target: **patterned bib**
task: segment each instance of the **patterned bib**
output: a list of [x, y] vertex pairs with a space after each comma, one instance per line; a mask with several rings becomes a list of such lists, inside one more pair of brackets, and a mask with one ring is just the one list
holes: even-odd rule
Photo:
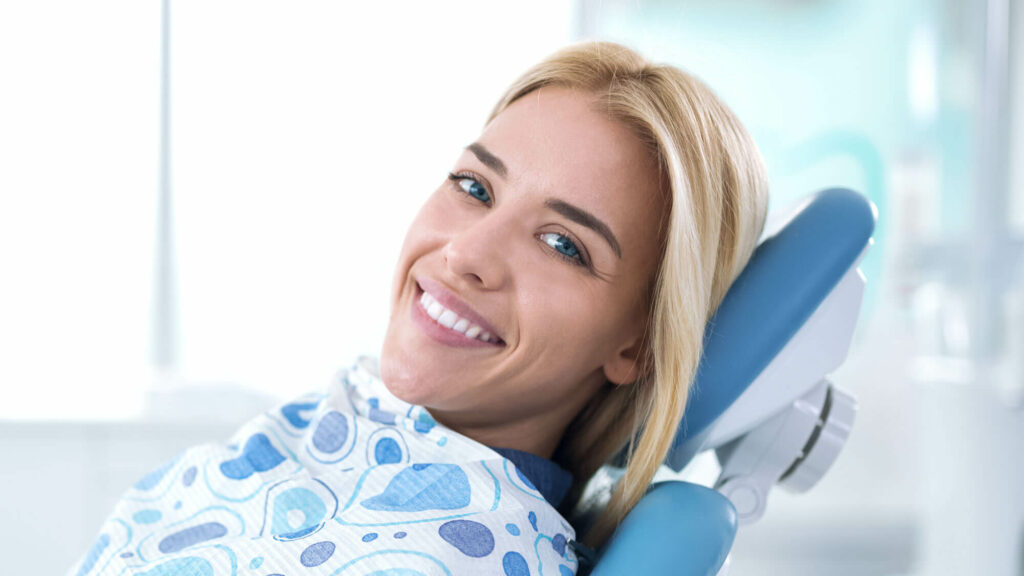
[[484, 445], [435, 422], [426, 409], [400, 401], [385, 389], [374, 358], [362, 357], [350, 368], [341, 371], [325, 393], [307, 395], [263, 414], [242, 426], [227, 444], [207, 444], [191, 448], [135, 484], [121, 499], [95, 542], [71, 575], [222, 576], [297, 576], [315, 574], [346, 576], [434, 576], [445, 575], [568, 576], [576, 573], [578, 561], [568, 542], [575, 537], [573, 529], [511, 461]]

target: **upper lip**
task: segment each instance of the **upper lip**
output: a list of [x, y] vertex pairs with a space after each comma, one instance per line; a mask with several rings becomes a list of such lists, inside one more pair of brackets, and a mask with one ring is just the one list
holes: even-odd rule
[[462, 300], [451, 290], [438, 281], [425, 277], [420, 277], [415, 280], [422, 289], [433, 297], [445, 308], [450, 310], [459, 316], [478, 326], [484, 331], [490, 332], [496, 338], [504, 340], [494, 327], [483, 317]]

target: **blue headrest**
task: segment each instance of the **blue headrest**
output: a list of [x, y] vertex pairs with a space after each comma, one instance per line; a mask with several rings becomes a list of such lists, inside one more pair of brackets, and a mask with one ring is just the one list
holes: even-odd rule
[[837, 188], [823, 191], [813, 196], [778, 233], [762, 242], [743, 271], [734, 282], [706, 329], [702, 359], [674, 445], [679, 446], [687, 439], [701, 434], [741, 395], [818, 307], [854, 263], [867, 245], [874, 229], [876, 214], [873, 205], [863, 196], [850, 190]]

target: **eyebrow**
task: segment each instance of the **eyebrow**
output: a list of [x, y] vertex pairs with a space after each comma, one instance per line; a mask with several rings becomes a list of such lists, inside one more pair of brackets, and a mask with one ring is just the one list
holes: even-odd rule
[[621, 259], [621, 248], [615, 236], [609, 227], [602, 221], [590, 213], [578, 207], [558, 199], [550, 198], [545, 201], [546, 206], [570, 220], [595, 231], [605, 239], [614, 251], [617, 257]]
[[508, 170], [504, 163], [481, 144], [474, 142], [465, 148], [474, 153], [480, 162], [492, 169], [503, 179], [507, 177]]
[[[556, 198], [547, 198], [545, 202], [545, 206], [572, 221], [591, 229], [603, 237], [613, 250], [618, 258], [622, 258], [620, 245], [610, 227], [597, 217], [583, 209]], [[503, 179], [507, 177], [508, 169], [504, 163], [481, 144], [474, 142], [465, 148], [470, 151], [478, 158], [480, 162], [489, 167]]]

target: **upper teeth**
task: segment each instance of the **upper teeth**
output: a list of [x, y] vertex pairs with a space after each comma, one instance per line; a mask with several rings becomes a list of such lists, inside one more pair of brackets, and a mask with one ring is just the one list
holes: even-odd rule
[[422, 293], [419, 303], [429, 316], [445, 327], [463, 334], [468, 338], [477, 339], [486, 342], [496, 342], [499, 340], [477, 325], [473, 324], [468, 320], [459, 316], [454, 312], [444, 307], [426, 292]]

